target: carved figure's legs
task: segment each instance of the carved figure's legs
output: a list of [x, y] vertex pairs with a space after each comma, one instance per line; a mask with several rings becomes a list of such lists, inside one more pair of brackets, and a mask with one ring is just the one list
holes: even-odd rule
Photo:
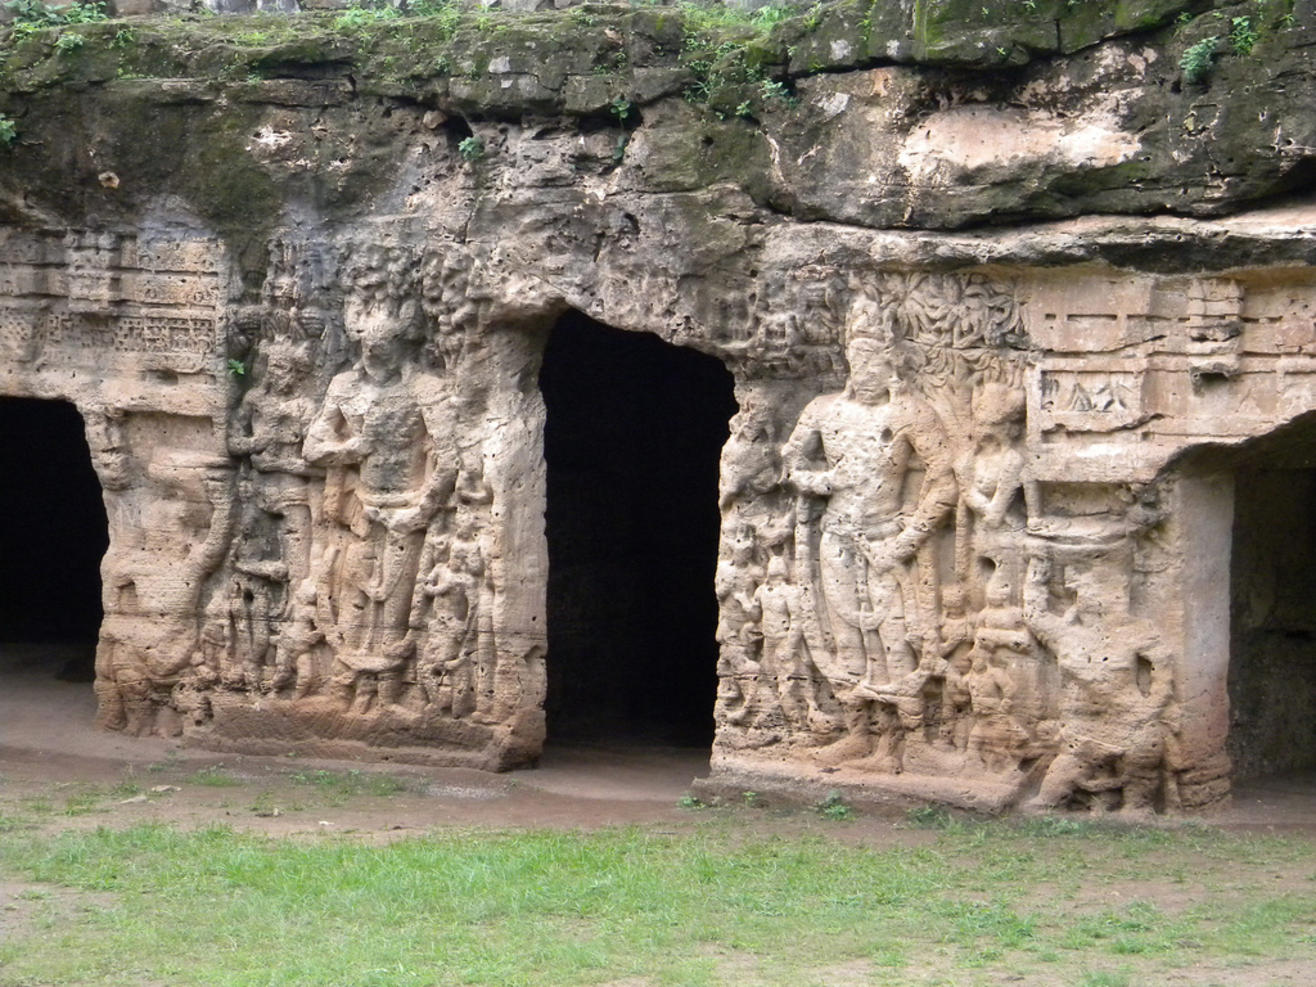
[[776, 680], [777, 692], [781, 709], [790, 727], [795, 730], [808, 731], [810, 713], [817, 713], [817, 705], [810, 688], [811, 683], [805, 677], [794, 675], [779, 675]]
[[876, 647], [868, 650], [865, 680], [870, 686], [902, 679], [913, 672], [917, 666], [917, 659], [909, 643], [905, 611], [905, 595], [901, 571], [889, 570], [882, 573], [868, 572], [869, 621], [876, 624]]
[[127, 724], [123, 698], [116, 683], [98, 677], [93, 687], [98, 701], [96, 724], [100, 729], [123, 730]]
[[1121, 811], [1128, 814], [1141, 815], [1154, 813], [1156, 796], [1160, 793], [1165, 756], [1165, 748], [1159, 723], [1151, 723], [1139, 731], [1123, 760], [1124, 774], [1123, 798]]
[[135, 736], [151, 734], [155, 724], [155, 713], [150, 679], [131, 645], [111, 637], [104, 637], [98, 647], [94, 690], [98, 698], [97, 725], [106, 729], [121, 730]]
[[443, 697], [441, 663], [430, 646], [418, 660], [416, 666], [416, 677], [425, 705], [436, 711], [439, 709]]
[[330, 695], [344, 712], [352, 708], [354, 696], [357, 690], [359, 672], [340, 662], [330, 681]]
[[447, 663], [446, 668], [447, 679], [451, 689], [451, 705], [452, 713], [455, 718], [462, 718], [471, 714], [476, 708], [476, 692], [471, 658], [465, 655]]
[[253, 582], [243, 586], [241, 614], [245, 632], [240, 637], [243, 649], [243, 676], [249, 689], [253, 691], [262, 689], [263, 672], [271, 643], [270, 614], [270, 600], [268, 588]]
[[995, 713], [978, 716], [968, 736], [968, 749], [976, 754], [988, 772], [1000, 774], [1018, 765], [1016, 751], [1027, 738], [1023, 730], [1007, 715]]
[[405, 634], [412, 600], [412, 594], [424, 540], [424, 532], [396, 531], [385, 529], [382, 538], [383, 548], [378, 581], [371, 589], [372, 603], [368, 610], [367, 650], [384, 650], [392, 640]]
[[400, 670], [377, 673], [377, 694], [380, 701], [381, 707], [391, 707], [399, 705], [403, 684]]
[[309, 650], [301, 653], [297, 656], [296, 665], [295, 687], [293, 692], [294, 698], [301, 699], [312, 692], [316, 683], [316, 671], [313, 653]]
[[124, 731], [134, 736], [146, 736], [153, 732], [155, 719], [150, 682], [144, 675], [134, 673], [125, 669], [119, 669], [116, 678], [122, 699], [125, 716]]
[[1085, 763], [1072, 753], [1062, 750], [1049, 766], [1036, 796], [1027, 803], [1026, 808], [1036, 810], [1055, 809], [1072, 795], [1086, 776], [1087, 770]]
[[349, 711], [355, 715], [364, 715], [369, 709], [378, 692], [378, 681], [372, 673], [358, 673], [355, 682], [355, 694]]
[[288, 567], [289, 586], [295, 586], [310, 573], [311, 562], [313, 513], [310, 504], [290, 503], [283, 507], [283, 519], [284, 523], [283, 540], [284, 559]]
[[861, 680], [871, 689], [913, 673], [917, 665], [917, 658], [908, 640], [905, 605], [904, 570], [897, 568], [879, 571], [873, 569], [855, 539], [825, 532], [820, 541], [819, 556], [823, 595], [837, 655], [829, 661], [825, 656], [823, 663], [835, 666], [834, 672], [822, 671], [832, 682], [840, 675], [849, 681]]
[[95, 680], [93, 688], [98, 700], [98, 709], [95, 724], [102, 729], [121, 730], [126, 726], [126, 716], [122, 695], [114, 678], [114, 651], [119, 646], [117, 641], [104, 632], [98, 644], [95, 662]]
[[840, 739], [822, 748], [816, 753], [815, 758], [818, 762], [827, 765], [837, 765], [841, 763], [866, 757], [872, 752], [872, 738], [870, 734], [870, 702], [863, 700], [855, 700], [852, 696], [841, 700], [845, 711], [845, 722], [846, 734]]
[[869, 651], [880, 653], [880, 643], [872, 616], [866, 583], [866, 563], [853, 538], [824, 531], [819, 542], [819, 565], [822, 599], [831, 633], [831, 647], [812, 655], [814, 663], [833, 686], [843, 688], [856, 682], [867, 673]]
[[275, 692], [296, 682], [295, 661], [292, 649], [276, 638], [275, 643], [275, 662], [273, 671], [268, 684], [268, 691]]

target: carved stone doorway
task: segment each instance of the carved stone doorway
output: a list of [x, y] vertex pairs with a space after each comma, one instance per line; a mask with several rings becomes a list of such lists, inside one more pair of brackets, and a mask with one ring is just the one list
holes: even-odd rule
[[1231, 642], [1229, 671], [1230, 727], [1228, 746], [1236, 780], [1299, 772], [1316, 772], [1316, 421], [1308, 416], [1246, 447], [1236, 467], [1231, 566]]
[[713, 586], [719, 531], [717, 492], [719, 456], [735, 406], [732, 376], [717, 359], [644, 334], [621, 332], [569, 311], [550, 332], [539, 379], [546, 407], [548, 586], [547, 724], [549, 740], [710, 746], [716, 686], [716, 604]]
[[81, 415], [70, 402], [21, 398], [0, 398], [0, 668], [91, 682], [96, 642], [102, 617], [99, 566], [108, 544], [107, 521], [100, 485], [93, 470]]

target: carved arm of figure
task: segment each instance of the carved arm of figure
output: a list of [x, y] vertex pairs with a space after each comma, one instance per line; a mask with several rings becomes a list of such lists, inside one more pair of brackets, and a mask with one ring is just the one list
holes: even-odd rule
[[993, 527], [1000, 526], [1023, 484], [1025, 458], [1016, 450], [1010, 449], [1005, 452], [997, 473], [990, 497], [970, 483], [964, 493], [965, 500], [974, 512], [981, 516], [987, 525]]
[[982, 512], [984, 520], [993, 527], [1001, 525], [1022, 484], [1025, 462], [1023, 455], [1012, 448], [1008, 453], [997, 477], [995, 489], [992, 497]]
[[958, 490], [950, 453], [943, 429], [931, 410], [924, 408], [917, 416], [905, 435], [901, 469], [906, 469], [910, 453], [917, 453], [924, 465], [925, 470], [914, 513], [895, 540], [894, 551], [901, 560], [908, 559], [955, 508]]
[[188, 568], [193, 579], [193, 585], [199, 588], [202, 579], [218, 567], [228, 547], [236, 512], [236, 504], [232, 492], [232, 474], [226, 470], [208, 471], [203, 481], [203, 487], [213, 508], [206, 540], [188, 557]]
[[1149, 621], [1136, 617], [1127, 629], [1134, 642], [1132, 648], [1135, 658], [1144, 658], [1151, 666], [1151, 674], [1146, 703], [1158, 713], [1170, 705], [1174, 698], [1174, 652], [1162, 642], [1162, 636]]
[[1040, 527], [1042, 504], [1041, 484], [1031, 476], [1029, 470], [1025, 466], [1021, 478], [1021, 484], [1023, 491], [1025, 505], [1026, 525], [1030, 531]]
[[766, 592], [771, 592], [765, 584], [756, 588], [752, 594], [737, 593], [736, 598], [741, 604], [744, 609], [748, 623], [761, 625], [764, 611], [763, 597]]
[[1030, 632], [1025, 628], [1013, 628], [985, 626], [979, 628], [977, 632], [977, 639], [992, 648], [1000, 647], [1019, 652], [1027, 651], [1032, 643]]
[[716, 598], [721, 602], [731, 599], [736, 590], [738, 572], [733, 562], [726, 559], [719, 561], [715, 570], [714, 581], [714, 589]]
[[237, 456], [244, 456], [258, 450], [254, 432], [254, 404], [259, 385], [245, 394], [227, 431], [227, 444], [230, 454]]
[[416, 646], [416, 633], [414, 629], [409, 629], [407, 633], [401, 640], [388, 645], [384, 650], [385, 656], [391, 661], [399, 663], [403, 662], [413, 654]]
[[1048, 584], [1051, 573], [1051, 560], [1034, 555], [1029, 562], [1023, 589], [1023, 605], [1025, 621], [1040, 641], [1054, 652], [1063, 646], [1065, 636], [1071, 626], [1068, 621], [1051, 613], [1048, 606], [1049, 596]]
[[484, 480], [482, 473], [472, 470], [463, 470], [458, 474], [456, 486], [456, 493], [459, 500], [463, 503], [474, 505], [488, 505], [492, 503], [494, 498], [493, 488]]
[[954, 652], [964, 643], [973, 641], [975, 630], [973, 621], [967, 617], [945, 618], [940, 626], [933, 629], [932, 634], [935, 639], [930, 647], [926, 649], [926, 653], [938, 655], [940, 659], [949, 660]]
[[278, 560], [239, 560], [234, 561], [233, 566], [237, 571], [274, 582], [285, 582], [288, 578], [289, 572], [287, 564]]
[[1020, 685], [1006, 669], [998, 666], [990, 666], [990, 674], [996, 688], [1001, 695], [1000, 708], [1001, 713], [1007, 714], [1012, 711], [1014, 700], [1020, 691]]
[[906, 520], [900, 533], [877, 542], [865, 543], [864, 550], [870, 565], [879, 570], [888, 569], [909, 559], [954, 509], [957, 501], [957, 486], [950, 457], [944, 442], [937, 441], [935, 418], [930, 410], [917, 416], [892, 451], [892, 463], [902, 477], [906, 472], [911, 455], [917, 453], [924, 463], [925, 471], [914, 514]]
[[419, 503], [412, 507], [395, 512], [389, 517], [373, 508], [367, 508], [366, 514], [373, 520], [384, 522], [395, 532], [408, 533], [418, 531], [426, 527], [441, 507], [450, 500], [455, 489], [457, 471], [451, 468], [434, 470], [427, 482]]
[[308, 429], [303, 447], [303, 453], [307, 461], [312, 463], [349, 464], [361, 462], [367, 452], [363, 438], [356, 434], [343, 439], [338, 433], [338, 424], [347, 420], [340, 391], [352, 384], [340, 384], [340, 378], [336, 378], [331, 384], [322, 407]]
[[806, 408], [782, 450], [783, 483], [800, 493], [820, 497], [829, 497], [833, 490], [834, 472], [830, 469], [817, 469], [813, 464], [824, 458], [823, 454], [821, 433], [814, 420], [817, 416], [816, 403], [823, 399], [817, 399]]

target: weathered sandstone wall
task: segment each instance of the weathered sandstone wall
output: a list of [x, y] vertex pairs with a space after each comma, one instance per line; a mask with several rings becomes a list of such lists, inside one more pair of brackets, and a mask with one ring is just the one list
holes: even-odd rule
[[[0, 394], [70, 399], [82, 412], [111, 523], [96, 687], [106, 728], [186, 734], [220, 749], [351, 751], [500, 769], [534, 760], [544, 737], [546, 555], [540, 363], [550, 328], [567, 311], [718, 357], [735, 376], [738, 408], [722, 458], [719, 605], [715, 777], [759, 783], [809, 779], [985, 808], [1074, 805], [1135, 811], [1211, 805], [1229, 793], [1230, 651], [1248, 650], [1229, 564], [1237, 499], [1262, 496], [1245, 471], [1294, 468], [1253, 441], [1288, 423], [1296, 444], [1316, 403], [1316, 207], [1305, 194], [1316, 172], [1316, 25], [1308, 3], [906, 1], [824, 4], [770, 27], [711, 25], [673, 8], [587, 6], [550, 14], [455, 14], [353, 22], [342, 15], [125, 21], [78, 26], [75, 46], [41, 31], [4, 49], [0, 104], [17, 137], [0, 155]], [[1180, 68], [1185, 51], [1218, 36], [1203, 73]], [[1257, 34], [1250, 48], [1227, 40], [1239, 17]]]

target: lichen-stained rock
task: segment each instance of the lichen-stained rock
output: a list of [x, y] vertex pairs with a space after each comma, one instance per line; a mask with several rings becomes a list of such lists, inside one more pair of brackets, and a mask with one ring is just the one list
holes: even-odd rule
[[[1140, 812], [1211, 805], [1228, 795], [1232, 479], [1257, 461], [1291, 469], [1315, 396], [1316, 214], [1302, 197], [1315, 153], [1310, 9], [1161, 2], [926, 2], [822, 5], [792, 17], [700, 15], [686, 8], [585, 5], [565, 12], [137, 20], [46, 30], [7, 40], [0, 105], [15, 138], [0, 154], [0, 393], [71, 399], [82, 412], [111, 522], [96, 689], [105, 727], [185, 735], [219, 749], [322, 752], [502, 768], [534, 761], [545, 737], [544, 405], [535, 381], [549, 330], [567, 310], [717, 356], [734, 373], [737, 405], [714, 492], [722, 514], [720, 559], [708, 578], [720, 605], [713, 777], [755, 789], [803, 782], [997, 809], [1023, 806]], [[1250, 621], [1242, 651], [1292, 628], [1235, 586]], [[1250, 711], [1263, 691], [1252, 672], [1237, 689]]]

